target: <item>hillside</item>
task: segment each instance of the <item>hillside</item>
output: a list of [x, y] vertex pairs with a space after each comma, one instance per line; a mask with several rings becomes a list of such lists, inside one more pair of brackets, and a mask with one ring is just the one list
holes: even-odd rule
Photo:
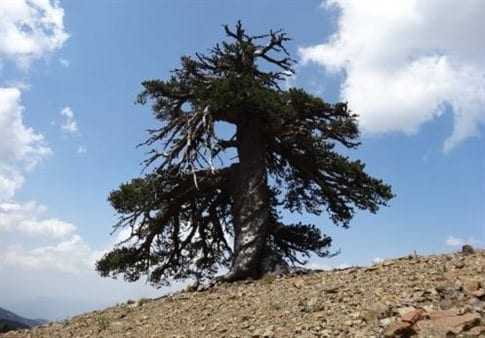
[[0, 319], [0, 333], [7, 332], [12, 330], [25, 329], [30, 328], [30, 326], [23, 324], [19, 322], [13, 321], [6, 319]]
[[7, 310], [0, 307], [0, 332], [4, 332], [16, 329], [21, 329], [28, 328], [45, 323], [46, 321], [42, 320], [38, 320], [28, 319], [20, 316], [12, 312]]
[[467, 252], [434, 256], [409, 256], [387, 261], [368, 267], [355, 267], [339, 270], [290, 275], [279, 278], [267, 277], [259, 281], [219, 285], [209, 288], [201, 288], [197, 291], [185, 291], [153, 300], [142, 300], [77, 316], [63, 322], [50, 324], [29, 330], [10, 332], [0, 337], [165, 337], [363, 337], [403, 336], [436, 337], [452, 336], [465, 337], [485, 337], [485, 251]]

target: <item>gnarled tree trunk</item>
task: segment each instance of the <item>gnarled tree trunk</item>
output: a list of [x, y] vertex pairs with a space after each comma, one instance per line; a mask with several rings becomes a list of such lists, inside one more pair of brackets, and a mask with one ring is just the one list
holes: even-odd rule
[[250, 278], [257, 278], [266, 273], [287, 266], [284, 261], [273, 253], [268, 245], [268, 238], [270, 234], [271, 218], [271, 208], [268, 190], [267, 177], [265, 161], [265, 144], [256, 119], [248, 119], [237, 126], [237, 132], [239, 163], [238, 173], [235, 184], [236, 189], [233, 194], [233, 212], [235, 241], [234, 246], [234, 253], [231, 271], [223, 278], [228, 281]]

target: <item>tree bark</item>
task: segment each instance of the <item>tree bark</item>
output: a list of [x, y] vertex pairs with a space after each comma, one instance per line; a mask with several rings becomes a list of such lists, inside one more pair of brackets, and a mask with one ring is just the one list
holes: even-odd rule
[[238, 124], [236, 134], [238, 144], [237, 148], [239, 160], [238, 172], [236, 176], [235, 189], [233, 195], [234, 249], [231, 271], [222, 278], [226, 281], [232, 281], [250, 278], [258, 278], [269, 271], [286, 272], [288, 266], [282, 259], [274, 254], [269, 247], [268, 243], [271, 220], [271, 211], [270, 198], [268, 190], [267, 177], [265, 161], [265, 143], [261, 132], [258, 127], [257, 120], [250, 119]]
[[263, 136], [259, 129], [255, 120], [247, 119], [237, 124], [236, 136], [238, 144], [237, 148], [239, 160], [238, 172], [236, 176], [235, 189], [233, 196], [234, 247], [231, 271], [223, 278], [228, 281], [250, 278], [257, 278], [261, 273], [261, 263], [265, 249], [265, 245], [268, 237], [268, 226], [270, 215], [270, 210], [266, 170], [264, 158], [265, 153]]

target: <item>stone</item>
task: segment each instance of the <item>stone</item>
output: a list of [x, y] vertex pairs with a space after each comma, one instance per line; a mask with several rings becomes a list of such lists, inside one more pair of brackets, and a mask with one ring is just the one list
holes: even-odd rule
[[347, 274], [352, 274], [358, 271], [360, 269], [353, 267], [351, 267], [347, 269], [342, 270]]
[[298, 278], [293, 282], [293, 286], [298, 289], [300, 289], [305, 286], [305, 282], [303, 278]]
[[412, 335], [417, 334], [416, 333], [411, 324], [406, 322], [400, 321], [396, 321], [385, 328], [383, 335], [385, 337], [408, 337]]
[[190, 284], [183, 290], [186, 292], [194, 292], [196, 291], [199, 284], [198, 283], [198, 282]]
[[140, 299], [135, 302], [135, 306], [138, 307], [140, 307], [148, 303], [149, 301], [149, 300], [145, 298], [142, 298]]
[[461, 315], [453, 315], [447, 316], [442, 313], [439, 315], [432, 316], [430, 313], [430, 319], [417, 322], [416, 326], [420, 333], [424, 337], [436, 335], [444, 337], [451, 334], [456, 335], [462, 333], [462, 332], [480, 324], [481, 316], [477, 313], [469, 313]]
[[438, 311], [430, 312], [428, 315], [431, 320], [439, 319], [456, 316], [458, 315], [458, 310], [455, 308], [450, 308], [450, 309]]
[[485, 289], [481, 289], [474, 291], [470, 294], [473, 296], [479, 299], [481, 299], [485, 298]]
[[389, 306], [381, 302], [378, 302], [366, 308], [362, 313], [362, 317], [365, 321], [369, 323], [374, 321], [380, 319], [384, 318], [389, 312]]
[[380, 326], [385, 327], [389, 326], [390, 324], [394, 322], [394, 319], [389, 317], [390, 318], [384, 318], [379, 321]]
[[338, 286], [331, 286], [324, 288], [324, 292], [328, 294], [333, 294], [338, 292], [339, 288]]
[[457, 269], [463, 269], [465, 267], [465, 263], [461, 261], [456, 263], [455, 262], [454, 267]]
[[457, 281], [456, 279], [454, 286], [456, 291], [462, 291], [464, 286], [464, 282], [458, 279]]
[[343, 322], [344, 326], [352, 326], [353, 325], [353, 321], [351, 320], [347, 320]]
[[471, 294], [481, 288], [481, 284], [479, 280], [473, 279], [466, 279], [463, 283], [463, 290], [469, 294]]
[[476, 337], [485, 335], [485, 327], [484, 325], [480, 325], [480, 326], [473, 327], [473, 328], [466, 332], [467, 335], [473, 337], [477, 336]]
[[406, 313], [401, 316], [401, 321], [407, 322], [411, 324], [413, 324], [415, 323], [424, 317], [426, 313], [426, 311], [422, 309], [415, 309]]
[[431, 312], [436, 310], [435, 306], [431, 304], [427, 305], [425, 305], [422, 307], [424, 311], [425, 310], [427, 312]]
[[446, 310], [450, 309], [454, 305], [452, 300], [447, 298], [440, 300], [439, 305], [442, 310]]

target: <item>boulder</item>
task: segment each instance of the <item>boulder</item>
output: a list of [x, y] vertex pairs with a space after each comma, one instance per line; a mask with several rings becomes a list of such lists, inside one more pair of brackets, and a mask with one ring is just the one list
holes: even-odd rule
[[467, 279], [463, 281], [463, 289], [466, 293], [471, 294], [481, 288], [481, 284], [479, 280], [475, 279]]
[[419, 331], [420, 336], [425, 337], [431, 337], [435, 336], [440, 337], [446, 337], [450, 335], [457, 335], [480, 324], [481, 316], [477, 313], [468, 313], [461, 315], [448, 315], [443, 311], [437, 311], [442, 313], [430, 314], [430, 319], [420, 321], [416, 323], [416, 327]]
[[413, 324], [420, 320], [426, 315], [426, 311], [423, 309], [415, 309], [406, 313], [401, 316], [401, 321]]

